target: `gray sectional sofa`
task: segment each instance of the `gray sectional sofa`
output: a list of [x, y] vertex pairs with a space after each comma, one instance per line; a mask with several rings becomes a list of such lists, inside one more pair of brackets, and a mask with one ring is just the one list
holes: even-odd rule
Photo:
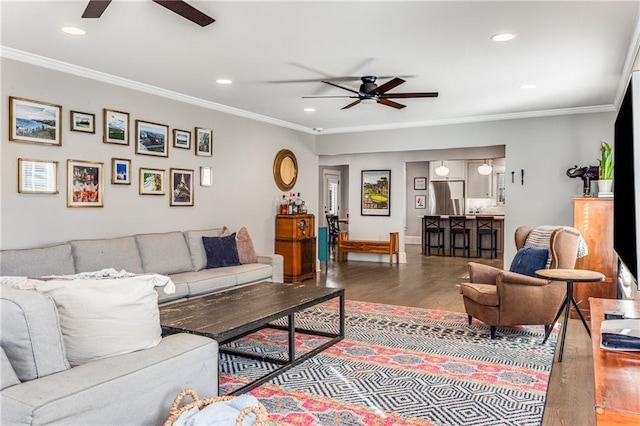
[[[21, 290], [0, 285], [0, 359], [1, 363], [0, 424], [56, 424], [99, 425], [160, 424], [165, 420], [174, 397], [184, 388], [192, 388], [203, 397], [216, 396], [218, 375], [218, 347], [216, 342], [205, 337], [186, 334], [166, 336], [153, 348], [96, 360], [72, 367], [68, 363], [55, 302], [49, 295], [30, 290]], [[29, 276], [68, 275], [110, 268], [136, 273], [169, 275], [177, 287], [172, 295], [158, 290], [158, 303], [162, 305], [267, 280], [282, 282], [283, 273], [282, 256], [273, 254], [258, 255], [258, 263], [211, 269], [206, 269], [206, 256], [201, 237], [221, 236], [222, 229], [216, 229], [136, 235], [109, 239], [79, 240], [44, 247], [0, 252], [0, 276]]]

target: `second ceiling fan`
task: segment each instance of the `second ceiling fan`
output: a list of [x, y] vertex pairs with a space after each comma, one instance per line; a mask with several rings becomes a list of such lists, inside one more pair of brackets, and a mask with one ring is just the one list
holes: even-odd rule
[[303, 98], [329, 98], [344, 97], [356, 99], [355, 101], [342, 108], [342, 110], [350, 108], [362, 102], [367, 103], [377, 103], [398, 109], [401, 109], [407, 106], [389, 99], [410, 98], [437, 97], [439, 92], [422, 92], [400, 93], [386, 93], [390, 90], [405, 82], [402, 78], [396, 77], [380, 86], [376, 84], [377, 77], [373, 76], [361, 76], [362, 83], [358, 91], [336, 84], [330, 81], [321, 81], [330, 85], [353, 93], [355, 95], [335, 96], [303, 96]]
[[[204, 27], [216, 21], [214, 19], [185, 2], [181, 0], [151, 0], [156, 3], [189, 20], [203, 27]], [[100, 18], [111, 2], [111, 0], [90, 0], [83, 13], [82, 18]]]

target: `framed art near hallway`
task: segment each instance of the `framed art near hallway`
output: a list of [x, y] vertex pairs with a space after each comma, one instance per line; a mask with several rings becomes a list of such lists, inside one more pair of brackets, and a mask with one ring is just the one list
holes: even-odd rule
[[9, 137], [9, 141], [36, 143], [59, 146], [62, 144], [62, 131], [61, 126], [62, 107], [58, 105], [37, 101], [14, 97], [9, 97], [9, 124], [10, 128]]
[[159, 156], [164, 157], [168, 157], [168, 143], [169, 129], [167, 125], [143, 121], [141, 120], [136, 120], [136, 154]]
[[130, 174], [131, 164], [131, 160], [126, 159], [112, 158], [112, 175], [111, 184], [122, 184], [127, 185], [131, 184], [131, 178]]
[[361, 181], [361, 215], [366, 216], [390, 216], [390, 170], [363, 170]]
[[195, 144], [196, 156], [212, 156], [213, 135], [213, 131], [210, 129], [196, 127], [195, 132], [196, 133]]
[[426, 177], [415, 177], [414, 180], [414, 190], [425, 190], [426, 188]]
[[140, 168], [139, 173], [139, 195], [165, 195], [165, 170], [158, 169]]
[[127, 112], [117, 111], [109, 109], [104, 109], [104, 133], [103, 142], [108, 143], [125, 145], [129, 145], [129, 115]]
[[67, 207], [103, 207], [103, 201], [104, 197], [103, 190], [103, 163], [99, 162], [75, 160], [68, 160], [67, 197]]
[[193, 206], [194, 204], [193, 184], [194, 180], [194, 170], [175, 169], [171, 168], [170, 171], [170, 179], [171, 191], [170, 206]]
[[95, 134], [95, 115], [93, 114], [76, 111], [70, 111], [71, 123], [71, 131], [90, 133]]
[[190, 149], [191, 147], [191, 132], [189, 131], [177, 129], [173, 129], [173, 145], [175, 148]]
[[415, 208], [418, 209], [426, 209], [426, 195], [422, 194], [420, 195], [415, 195]]

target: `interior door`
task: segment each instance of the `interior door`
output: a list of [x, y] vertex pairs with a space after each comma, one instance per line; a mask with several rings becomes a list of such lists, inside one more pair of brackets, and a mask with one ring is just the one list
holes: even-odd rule
[[323, 203], [324, 209], [323, 222], [326, 227], [326, 215], [329, 214], [340, 216], [340, 208], [341, 190], [340, 186], [341, 176], [341, 170], [325, 169], [323, 175], [324, 186], [323, 191]]

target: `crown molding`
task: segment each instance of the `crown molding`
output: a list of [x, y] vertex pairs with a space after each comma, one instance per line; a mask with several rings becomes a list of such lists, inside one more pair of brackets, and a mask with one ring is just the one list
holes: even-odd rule
[[[351, 133], [449, 125], [530, 118], [591, 113], [610, 112], [618, 110], [614, 104], [575, 108], [558, 109], [478, 116], [400, 123], [390, 123], [375, 125], [323, 129], [321, 133], [311, 128], [202, 99], [131, 80], [35, 54], [0, 45], [0, 57], [27, 63], [46, 68], [151, 94], [201, 107], [218, 111], [318, 136], [329, 134]], [[631, 45], [627, 62], [629, 67], [634, 63], [632, 59], [637, 51], [640, 31], [640, 25], [636, 32], [636, 43]], [[626, 88], [626, 80], [623, 86]]]
[[138, 91], [159, 96], [205, 108], [214, 110], [259, 121], [311, 134], [317, 133], [310, 128], [281, 120], [213, 102], [150, 85], [87, 68], [46, 57], [0, 45], [0, 57], [14, 60], [98, 81], [119, 86]]

